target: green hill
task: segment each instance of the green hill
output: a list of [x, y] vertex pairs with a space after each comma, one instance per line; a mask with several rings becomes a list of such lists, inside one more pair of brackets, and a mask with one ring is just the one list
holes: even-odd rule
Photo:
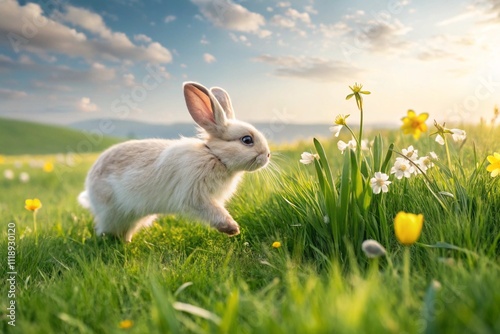
[[83, 153], [100, 151], [121, 140], [117, 138], [104, 136], [100, 131], [88, 131], [84, 132], [63, 127], [42, 124], [3, 118], [0, 118], [0, 154], [8, 155], [31, 154], [49, 154], [69, 152]]

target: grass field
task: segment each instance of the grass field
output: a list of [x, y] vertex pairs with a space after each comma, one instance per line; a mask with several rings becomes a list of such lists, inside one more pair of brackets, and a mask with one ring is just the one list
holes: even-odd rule
[[[486, 157], [500, 151], [500, 127], [467, 127], [467, 141], [461, 145], [450, 141], [451, 166], [447, 166], [446, 150], [425, 133], [418, 141], [396, 130], [383, 132], [385, 148], [393, 141], [396, 152], [413, 145], [422, 154], [434, 151], [440, 159], [426, 174], [398, 180], [391, 176], [388, 194], [371, 195], [370, 207], [361, 214], [348, 216], [342, 239], [334, 234], [336, 221], [326, 218], [329, 212], [314, 165], [299, 164], [302, 151], [316, 152], [312, 142], [273, 148], [273, 166], [264, 171], [247, 175], [227, 208], [242, 228], [241, 236], [230, 238], [202, 225], [174, 216], [163, 217], [152, 227], [139, 233], [130, 244], [94, 235], [91, 215], [75, 202], [87, 172], [96, 155], [80, 155], [69, 165], [53, 156], [29, 157], [4, 156], [0, 169], [0, 215], [2, 222], [0, 249], [2, 264], [7, 262], [8, 226], [15, 226], [15, 284], [9, 281], [8, 266], [1, 265], [0, 332], [9, 333], [500, 333], [499, 251], [500, 229], [500, 176], [493, 179], [486, 170]], [[394, 234], [393, 219], [400, 210], [423, 215], [425, 220], [419, 243], [409, 246], [399, 244]], [[342, 188], [343, 156], [337, 148], [337, 139], [322, 140], [336, 185]], [[377, 259], [367, 259], [359, 244], [366, 239], [376, 239], [387, 249], [387, 255]], [[43, 206], [37, 213], [37, 230], [35, 234], [32, 213], [24, 208], [25, 198], [40, 198]], [[53, 161], [54, 169], [51, 173], [29, 165], [32, 159]], [[10, 302], [15, 300], [15, 327], [8, 324]], [[29, 173], [30, 180], [24, 184], [17, 178], [21, 172]], [[15, 174], [11, 181], [2, 176], [7, 168]], [[14, 285], [15, 297], [8, 297]], [[282, 247], [271, 247], [277, 240]]]
[[80, 154], [83, 153], [98, 152], [120, 140], [106, 136], [107, 130], [114, 125], [103, 121], [93, 132], [82, 132], [68, 128], [10, 119], [0, 118], [0, 154], [10, 155], [31, 154], [55, 154], [63, 152], [72, 152]]

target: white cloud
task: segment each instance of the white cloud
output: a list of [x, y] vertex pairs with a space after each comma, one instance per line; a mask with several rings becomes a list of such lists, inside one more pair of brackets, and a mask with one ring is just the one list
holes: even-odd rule
[[148, 43], [152, 42], [152, 40], [149, 36], [142, 34], [136, 34], [138, 35], [134, 35], [134, 40], [138, 42], [143, 42]]
[[289, 2], [278, 2], [276, 6], [276, 7], [283, 8], [290, 7], [291, 5], [291, 3]]
[[137, 85], [135, 81], [135, 76], [131, 73], [127, 73], [123, 75], [123, 84], [128, 87], [133, 87]]
[[[28, 3], [23, 6], [12, 0], [0, 1], [0, 11], [2, 15], [0, 22], [0, 45], [12, 47], [16, 51], [25, 51], [35, 53], [41, 57], [48, 57], [54, 53], [61, 54], [72, 57], [81, 57], [90, 62], [99, 59], [119, 61], [142, 61], [156, 63], [171, 63], [172, 57], [169, 50], [157, 43], [152, 43], [147, 46], [138, 46], [132, 43], [124, 33], [114, 32], [107, 27], [101, 16], [88, 10], [72, 6], [64, 6], [64, 12], [57, 11], [50, 18], [45, 15], [40, 5], [32, 3]], [[35, 28], [28, 33], [25, 26], [30, 25]], [[84, 29], [88, 34], [76, 29]], [[23, 25], [19, 22], [28, 22]], [[74, 27], [67, 26], [65, 23]]]
[[225, 29], [246, 32], [258, 33], [261, 27], [265, 25], [265, 18], [260, 14], [249, 11], [248, 9], [239, 4], [237, 4], [230, 0], [191, 0], [191, 2], [197, 5], [203, 17], [216, 26]]
[[34, 63], [31, 58], [27, 55], [21, 55], [19, 58], [19, 63], [25, 65], [33, 65]]
[[307, 13], [315, 15], [319, 14], [318, 13], [318, 12], [312, 5], [308, 5], [304, 7], [304, 9]]
[[321, 23], [318, 28], [317, 31], [322, 34], [325, 38], [330, 39], [346, 34], [352, 31], [352, 28], [348, 26], [345, 22], [337, 22], [337, 23], [329, 25]]
[[169, 23], [174, 21], [176, 20], [176, 16], [172, 15], [169, 15], [165, 17], [164, 21], [165, 23]]
[[82, 97], [78, 102], [77, 105], [78, 110], [82, 111], [83, 112], [94, 112], [99, 110], [98, 106], [90, 101], [90, 98], [86, 97]]
[[446, 26], [451, 24], [460, 22], [470, 18], [476, 15], [478, 13], [474, 11], [468, 11], [452, 17], [448, 19], [443, 20], [437, 23], [436, 26]]
[[285, 17], [281, 15], [274, 15], [271, 20], [271, 24], [284, 28], [294, 28], [296, 23], [295, 22], [295, 21], [290, 18]]
[[216, 60], [215, 56], [212, 55], [208, 53], [204, 53], [203, 56], [204, 61], [209, 64], [210, 64], [214, 62], [216, 62]]
[[388, 13], [381, 12], [376, 18], [369, 19], [364, 11], [357, 11], [352, 14], [345, 15], [343, 20], [337, 23], [344, 31], [349, 41], [347, 44], [353, 48], [381, 53], [389, 53], [398, 52], [407, 49], [411, 44], [402, 38], [412, 29], [393, 17]]
[[200, 44], [205, 45], [211, 44], [210, 43], [206, 37], [207, 36], [203, 35], [201, 41], [200, 39]]
[[7, 99], [20, 99], [28, 96], [28, 94], [24, 91], [15, 90], [0, 88], [0, 97]]
[[309, 14], [305, 12], [304, 13], [300, 13], [300, 12], [292, 8], [288, 8], [286, 12], [285, 11], [285, 15], [295, 20], [299, 20], [305, 23], [311, 23], [311, 20]]
[[264, 38], [268, 37], [272, 35], [272, 32], [268, 30], [262, 29], [263, 30], [259, 30], [258, 34], [257, 32], [258, 37], [263, 38]]
[[352, 77], [360, 73], [359, 69], [345, 62], [316, 57], [294, 56], [280, 56], [262, 55], [253, 59], [255, 61], [269, 64], [275, 66], [274, 75], [281, 77], [288, 77], [304, 79], [323, 82], [328, 82], [343, 81]]

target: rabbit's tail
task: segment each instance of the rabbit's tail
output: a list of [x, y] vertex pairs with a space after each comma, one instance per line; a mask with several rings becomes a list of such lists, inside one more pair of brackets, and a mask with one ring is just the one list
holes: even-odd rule
[[90, 207], [90, 201], [87, 190], [80, 193], [78, 197], [78, 201], [83, 208], [89, 209]]

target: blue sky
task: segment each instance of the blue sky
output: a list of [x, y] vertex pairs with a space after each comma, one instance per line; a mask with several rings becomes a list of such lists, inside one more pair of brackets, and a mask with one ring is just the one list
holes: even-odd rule
[[221, 86], [230, 93], [238, 118], [249, 121], [275, 121], [297, 123], [332, 122], [336, 114], [352, 113], [352, 123], [358, 120], [354, 102], [343, 99], [349, 92], [348, 86], [360, 81], [372, 94], [365, 99], [365, 119], [369, 124], [388, 123], [397, 124], [407, 109], [430, 113], [430, 119], [457, 123], [491, 118], [494, 105], [500, 102], [500, 0], [415, 1], [339, 1], [323, 0], [291, 1], [186, 0], [34, 1], [0, 0], [0, 116], [60, 124], [95, 118], [117, 118], [159, 123], [190, 122], [181, 91], [183, 81], [197, 81], [207, 86]]

